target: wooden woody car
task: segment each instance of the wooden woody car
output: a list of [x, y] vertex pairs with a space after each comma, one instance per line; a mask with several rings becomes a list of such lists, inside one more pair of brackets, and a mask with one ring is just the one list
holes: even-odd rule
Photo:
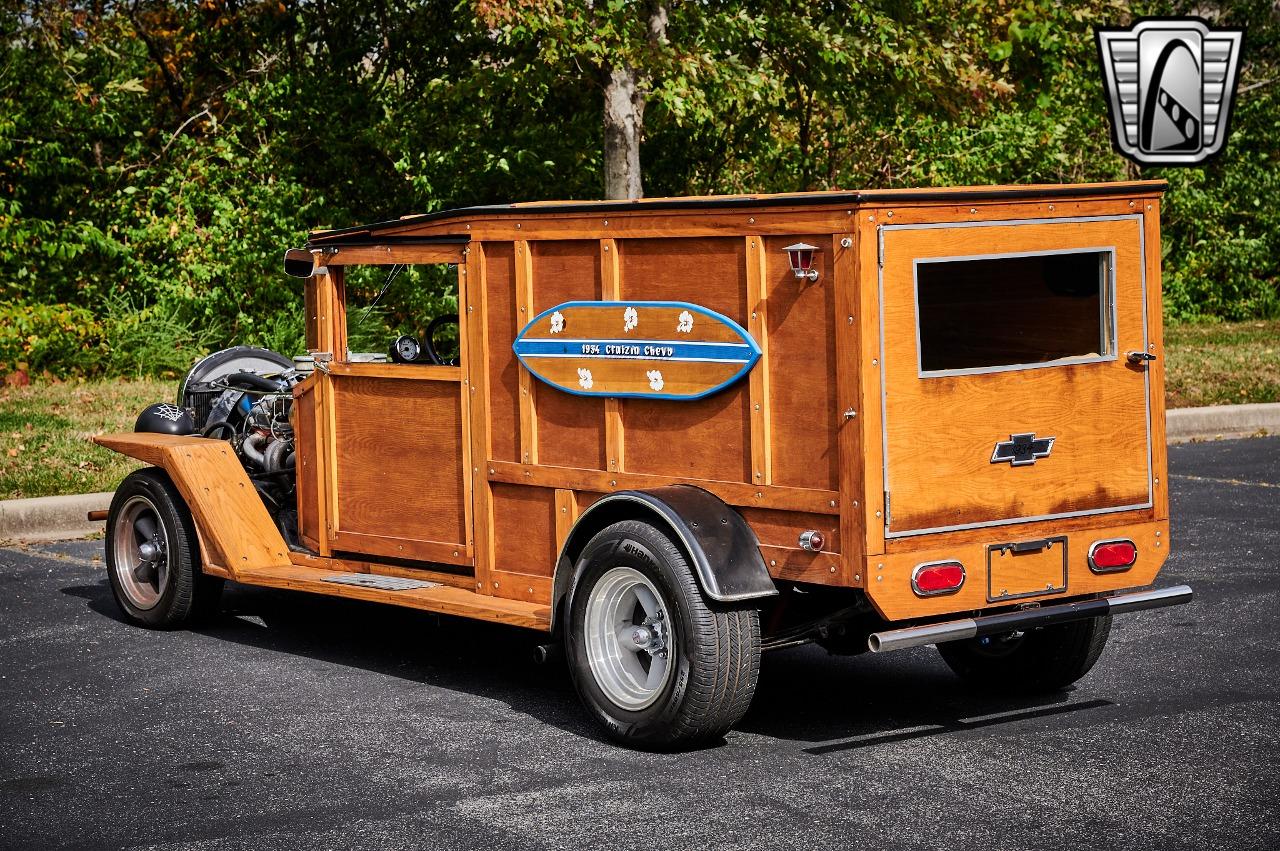
[[[1188, 602], [1190, 588], [1149, 589], [1169, 551], [1160, 293], [1160, 182], [519, 204], [455, 210], [312, 234], [306, 247], [286, 253], [286, 270], [305, 279], [307, 369], [266, 351], [234, 348], [196, 365], [174, 404], [147, 409], [136, 433], [101, 436], [97, 442], [151, 464], [122, 483], [108, 517], [106, 552], [112, 588], [126, 616], [147, 626], [172, 627], [214, 606], [223, 580], [355, 598], [543, 630], [563, 646], [583, 703], [612, 737], [642, 747], [677, 747], [719, 737], [744, 714], [756, 685], [761, 650], [815, 640], [834, 652], [883, 651], [933, 644], [958, 675], [992, 689], [1058, 689], [1084, 676], [1100, 655], [1115, 613]], [[391, 357], [351, 349], [401, 270], [420, 269], [456, 280], [457, 311], [380, 320]], [[457, 323], [456, 358], [441, 354], [451, 321]]]

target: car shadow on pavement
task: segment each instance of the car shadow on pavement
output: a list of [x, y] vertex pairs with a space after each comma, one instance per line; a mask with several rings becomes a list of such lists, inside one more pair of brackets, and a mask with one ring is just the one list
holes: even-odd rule
[[[514, 710], [571, 733], [596, 740], [603, 739], [580, 706], [564, 662], [536, 663], [535, 650], [547, 637], [535, 631], [366, 602], [227, 583], [220, 615], [192, 631], [222, 641], [337, 664], [503, 702]], [[735, 727], [739, 732], [801, 743], [808, 754], [819, 755], [934, 736], [1016, 725], [1073, 723], [1115, 704], [1103, 699], [1088, 699], [1071, 691], [1033, 697], [986, 694], [969, 688], [953, 675], [931, 647], [885, 655], [833, 656], [813, 645], [765, 653], [755, 699], [746, 717]], [[122, 621], [105, 578], [97, 583], [63, 588], [63, 593], [87, 600], [90, 610], [115, 621]]]

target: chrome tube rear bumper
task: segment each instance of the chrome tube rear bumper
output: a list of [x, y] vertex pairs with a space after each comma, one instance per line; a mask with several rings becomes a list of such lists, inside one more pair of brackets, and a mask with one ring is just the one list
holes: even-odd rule
[[925, 645], [992, 635], [1126, 612], [1184, 604], [1190, 602], [1193, 592], [1189, 586], [1180, 585], [1169, 588], [1135, 592], [1092, 600], [1039, 607], [992, 615], [884, 631], [871, 634], [868, 639], [869, 650], [879, 653]]

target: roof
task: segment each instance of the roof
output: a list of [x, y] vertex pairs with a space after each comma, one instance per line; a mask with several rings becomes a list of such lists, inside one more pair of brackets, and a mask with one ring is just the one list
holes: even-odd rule
[[[587, 201], [544, 201], [465, 207], [407, 216], [392, 220], [343, 228], [312, 231], [307, 246], [332, 244], [355, 245], [383, 241], [378, 235], [394, 230], [399, 233], [415, 225], [456, 221], [460, 231], [470, 221], [508, 216], [559, 215], [570, 213], [614, 213], [674, 210], [729, 210], [747, 208], [838, 206], [854, 206], [887, 203], [1011, 200], [1047, 196], [1066, 197], [1126, 195], [1164, 192], [1168, 185], [1163, 180], [1107, 183], [1003, 185], [935, 188], [835, 191], [745, 195], [666, 197], [631, 200]], [[417, 238], [396, 235], [397, 244], [467, 242], [471, 238], [466, 233], [438, 234]]]

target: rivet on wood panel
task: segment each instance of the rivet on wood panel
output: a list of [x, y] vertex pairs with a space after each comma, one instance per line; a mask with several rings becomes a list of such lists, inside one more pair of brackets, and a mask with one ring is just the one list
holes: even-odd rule
[[837, 503], [836, 500], [830, 500], [829, 502], [829, 506], [832, 507], [836, 507]]
[[873, 358], [872, 363], [873, 367], [874, 366], [878, 365], [878, 359]]
[[976, 214], [978, 209], [974, 208], [970, 208], [970, 214]]
[[567, 507], [562, 507], [561, 510], [562, 513], [567, 513]]
[[617, 485], [617, 481], [615, 480], [611, 480], [609, 485], [616, 487]]
[[[533, 594], [535, 590], [531, 587], [527, 588], [529, 594]], [[1052, 587], [1052, 585], [1049, 586]]]
[[860, 581], [860, 574], [855, 574], [854, 578], [856, 582], [857, 581]]
[[488, 472], [491, 475], [495, 474], [495, 470], [492, 468], [490, 468]]
[[876, 220], [875, 219], [874, 215], [868, 215], [867, 219], [869, 223], [870, 222], [874, 222]]
[[877, 518], [882, 517], [882, 513], [881, 511], [877, 511], [876, 510], [875, 515]]
[[520, 229], [522, 228], [522, 224], [520, 223], [516, 223], [515, 225], [516, 229]]
[[892, 218], [894, 216], [894, 212], [890, 210], [890, 211], [887, 212], [887, 216], [888, 218]]
[[841, 241], [841, 246], [846, 249], [852, 247], [853, 242], [850, 237], [844, 237]]
[[775, 567], [777, 563], [776, 560], [771, 559], [770, 564], [770, 566]]
[[459, 553], [457, 550], [454, 550], [452, 554], [456, 557], [460, 554]]
[[835, 574], [837, 569], [835, 565], [831, 565], [829, 568], [829, 572]]
[[859, 505], [859, 501], [855, 499], [852, 503], [852, 507], [857, 508]]
[[609, 221], [606, 219], [604, 220], [603, 221], [603, 225], [607, 227], [609, 225]]
[[610, 249], [611, 248], [607, 245], [605, 245], [603, 249], [607, 253]]
[[1054, 211], [1055, 209], [1055, 205], [1053, 204], [1049, 204], [1048, 206], [1048, 210], [1050, 211]]
[[1135, 207], [1135, 202], [1131, 200], [1128, 204], [1129, 208], [1131, 208], [1131, 209]]
[[756, 221], [754, 217], [749, 217], [749, 224], [755, 224]]
[[754, 405], [754, 409], [758, 411], [759, 410], [761, 409], [760, 403], [759, 405], [758, 403]]

